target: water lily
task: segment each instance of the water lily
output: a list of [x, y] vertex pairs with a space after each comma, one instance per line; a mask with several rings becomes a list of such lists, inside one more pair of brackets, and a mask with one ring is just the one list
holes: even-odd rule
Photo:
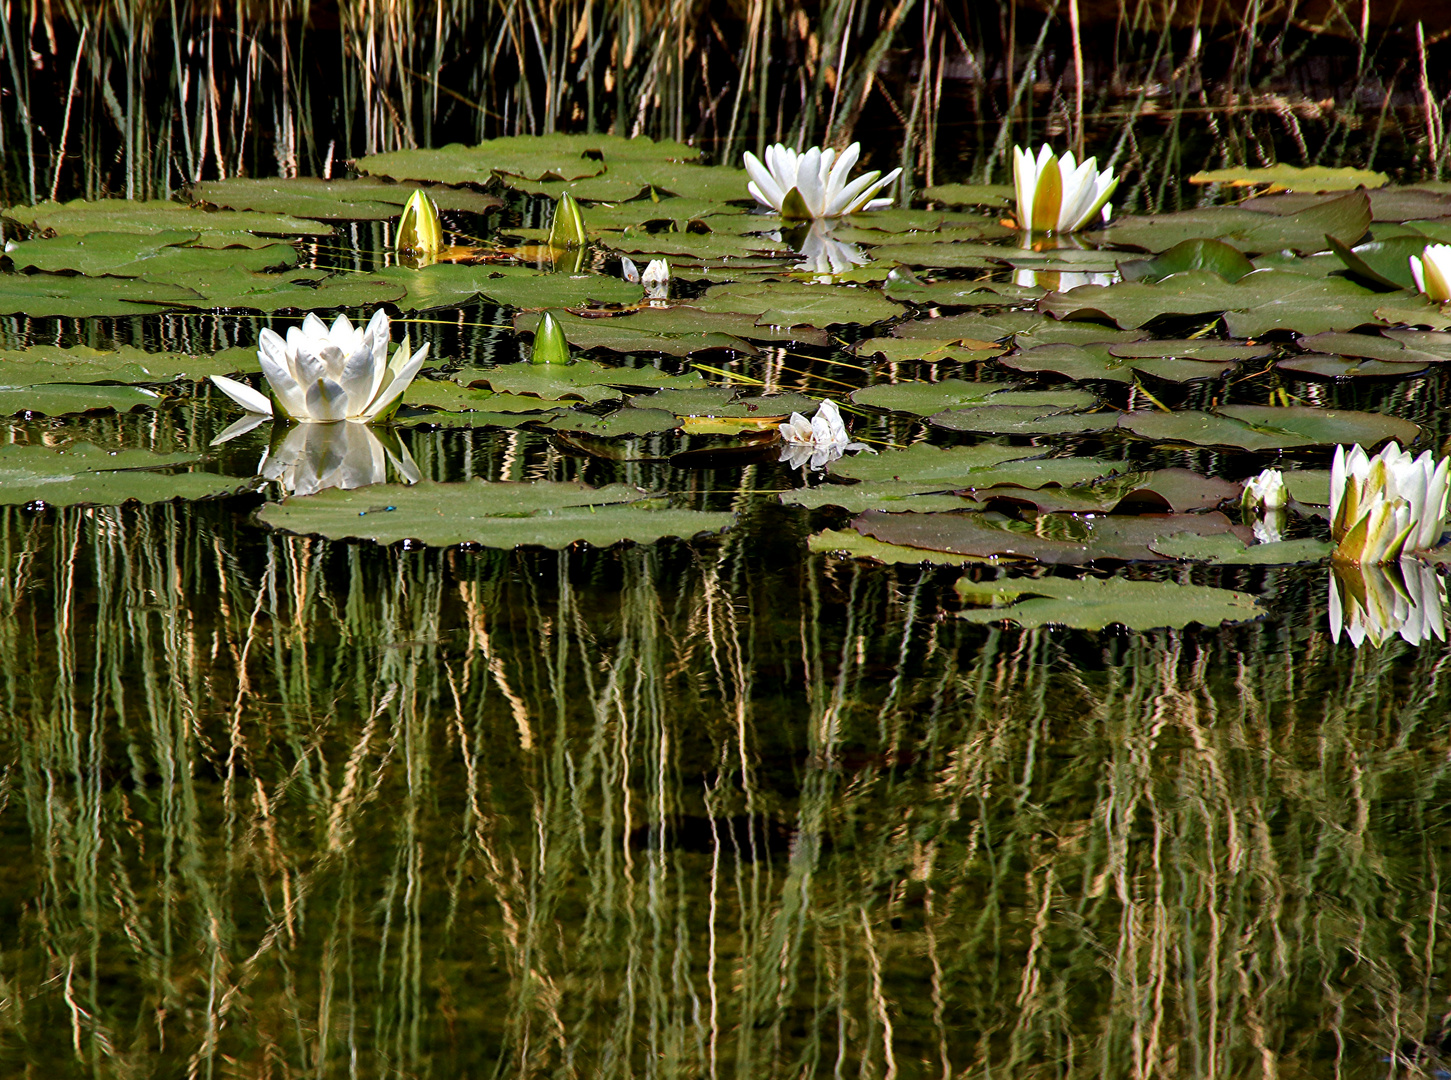
[[[290, 419], [303, 422], [331, 422], [345, 420], [366, 424], [387, 419], [426, 358], [429, 347], [427, 343], [411, 354], [407, 333], [389, 361], [389, 317], [380, 309], [364, 328], [355, 328], [345, 315], [339, 315], [330, 327], [314, 314], [306, 315], [301, 327], [289, 327], [285, 338], [268, 328], [261, 330], [258, 354], [264, 374], [276, 398], [276, 409]], [[212, 383], [248, 411], [262, 416], [273, 415], [275, 405], [266, 396], [244, 383], [221, 376], [212, 376]]]
[[1261, 512], [1283, 509], [1288, 503], [1288, 492], [1281, 470], [1268, 468], [1245, 482], [1241, 503], [1242, 508], [1247, 512]]
[[821, 469], [828, 463], [841, 457], [845, 452], [870, 449], [864, 444], [851, 441], [838, 407], [834, 402], [828, 400], [822, 402], [810, 420], [798, 412], [793, 412], [788, 421], [779, 425], [783, 446], [780, 461], [789, 463], [791, 468], [801, 468], [808, 463], [811, 469]]
[[1095, 156], [1077, 165], [1072, 152], [1065, 152], [1060, 159], [1045, 143], [1035, 158], [1028, 149], [1014, 147], [1014, 173], [1019, 227], [1025, 232], [1075, 232], [1089, 225], [1098, 217], [1107, 222], [1111, 213], [1109, 199], [1119, 182], [1110, 170], [1097, 171]]
[[278, 483], [289, 494], [304, 496], [329, 488], [349, 489], [386, 482], [390, 464], [399, 479], [408, 484], [416, 483], [422, 476], [417, 464], [392, 430], [377, 432], [372, 428], [356, 424], [327, 425], [309, 424], [291, 428], [268, 449], [258, 467], [259, 475]]
[[1339, 561], [1367, 564], [1387, 563], [1412, 552], [1429, 550], [1438, 543], [1445, 529], [1448, 492], [1448, 458], [1436, 463], [1429, 450], [1414, 458], [1392, 442], [1379, 453], [1369, 457], [1361, 447], [1337, 447], [1331, 470], [1331, 535], [1338, 545], [1332, 557]]
[[1446, 640], [1444, 611], [1446, 603], [1445, 582], [1435, 568], [1418, 560], [1400, 559], [1384, 566], [1331, 563], [1328, 615], [1332, 640], [1338, 643], [1343, 632], [1356, 648], [1367, 642], [1376, 648], [1397, 635], [1413, 646], [1433, 639]]
[[651, 260], [642, 274], [635, 262], [627, 256], [622, 256], [622, 277], [626, 282], [643, 284], [645, 291], [645, 298], [649, 300], [667, 300], [669, 293], [670, 272], [667, 260], [663, 258]]
[[1451, 300], [1451, 245], [1445, 244], [1426, 245], [1420, 257], [1414, 256], [1409, 257], [1410, 267], [1418, 290], [1431, 300], [1438, 303]]
[[764, 165], [751, 151], [744, 154], [744, 164], [750, 178], [747, 189], [757, 202], [775, 210], [788, 220], [807, 220], [838, 217], [859, 211], [883, 209], [893, 204], [892, 197], [872, 198], [875, 194], [896, 179], [902, 171], [898, 167], [883, 177], [876, 171], [867, 173], [848, 183], [846, 178], [860, 156], [860, 143], [853, 143], [838, 155], [834, 149], [814, 147], [800, 153], [779, 143], [766, 148]]
[[420, 190], [415, 190], [405, 205], [398, 223], [395, 248], [401, 259], [411, 259], [420, 263], [431, 260], [439, 254], [443, 247], [443, 237], [436, 204]]

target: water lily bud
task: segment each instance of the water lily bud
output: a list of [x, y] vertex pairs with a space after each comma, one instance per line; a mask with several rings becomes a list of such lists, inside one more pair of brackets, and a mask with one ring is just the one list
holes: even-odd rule
[[541, 316], [535, 332], [530, 358], [533, 364], [567, 364], [571, 362], [570, 348], [561, 326], [547, 310]]
[[663, 258], [653, 260], [648, 264], [640, 280], [645, 290], [646, 298], [653, 300], [663, 300], [668, 298], [669, 293], [670, 273], [667, 261]]
[[640, 283], [641, 278], [639, 269], [636, 263], [627, 256], [621, 256], [621, 276], [623, 280], [629, 283]]
[[1439, 303], [1451, 300], [1451, 244], [1426, 245], [1420, 257], [1414, 256], [1409, 257], [1410, 267], [1418, 290], [1433, 301]]
[[1045, 143], [1035, 158], [1028, 149], [1014, 147], [1014, 176], [1019, 227], [1025, 232], [1049, 232], [1066, 233], [1081, 230], [1098, 219], [1106, 222], [1111, 214], [1109, 199], [1119, 182], [1110, 170], [1097, 171], [1095, 156], [1077, 165], [1072, 152], [1065, 152], [1059, 159]]
[[569, 193], [565, 192], [561, 194], [556, 205], [554, 216], [548, 239], [548, 246], [558, 251], [577, 249], [587, 247], [588, 241], [582, 211], [578, 203]]
[[443, 237], [436, 204], [420, 190], [415, 190], [405, 205], [398, 223], [395, 248], [400, 256], [436, 256], [443, 248]]
[[1241, 505], [1246, 512], [1260, 512], [1284, 508], [1288, 501], [1288, 493], [1281, 471], [1277, 469], [1265, 469], [1261, 473], [1245, 482]]

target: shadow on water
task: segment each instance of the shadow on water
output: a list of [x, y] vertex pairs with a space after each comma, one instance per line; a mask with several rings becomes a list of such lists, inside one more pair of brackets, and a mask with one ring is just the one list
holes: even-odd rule
[[606, 550], [412, 552], [260, 532], [219, 504], [0, 513], [0, 647], [6, 858], [0, 1052], [7, 1074], [312, 1076], [1228, 1076], [1430, 1075], [1437, 1066], [1445, 1006], [1446, 654], [1438, 648], [1347, 649], [1330, 644], [1317, 598], [1311, 623], [1128, 635], [982, 628], [952, 617], [951, 571], [883, 568], [809, 555], [803, 568], [738, 530], [719, 540]]

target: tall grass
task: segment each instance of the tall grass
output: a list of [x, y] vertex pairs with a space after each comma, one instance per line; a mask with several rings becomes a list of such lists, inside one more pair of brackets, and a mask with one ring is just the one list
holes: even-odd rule
[[927, 1076], [1430, 1075], [1445, 983], [1446, 658], [1434, 650], [1348, 651], [1303, 628], [1108, 636], [982, 629], [941, 618], [950, 572], [892, 571], [818, 557], [787, 568], [742, 539], [588, 552], [401, 552], [253, 532], [227, 510], [168, 507], [0, 513], [0, 819], [8, 871], [0, 895], [8, 929], [0, 962], [0, 1057], [7, 1071], [70, 1075]]
[[1436, 175], [1446, 164], [1444, 28], [1372, 24], [1369, 4], [1332, 0], [1312, 26], [1294, 5], [1116, 4], [1107, 22], [1075, 0], [952, 5], [936, 0], [825, 0], [812, 6], [751, 0], [727, 7], [691, 0], [337, 0], [247, 0], [229, 5], [183, 0], [17, 0], [0, 23], [4, 196], [9, 202], [75, 194], [163, 195], [204, 177], [342, 175], [348, 160], [367, 153], [519, 133], [606, 131], [687, 141], [728, 162], [771, 141], [845, 143], [862, 135], [881, 165], [904, 163], [904, 188], [967, 176], [1002, 177], [1007, 147], [1047, 136], [1141, 168], [1150, 181], [1130, 197], [1154, 206], [1166, 180], [1207, 164], [1359, 160], [1394, 155], [1396, 167]]

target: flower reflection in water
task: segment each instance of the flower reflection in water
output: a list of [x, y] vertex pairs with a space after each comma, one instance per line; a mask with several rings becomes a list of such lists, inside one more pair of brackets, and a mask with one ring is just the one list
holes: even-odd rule
[[834, 222], [819, 220], [811, 223], [809, 227], [802, 227], [792, 230], [784, 230], [773, 237], [790, 245], [793, 251], [802, 257], [796, 268], [800, 271], [816, 275], [820, 281], [827, 282], [833, 277], [870, 262], [870, 258], [858, 245], [833, 238]]
[[258, 472], [266, 479], [278, 482], [288, 495], [309, 495], [328, 488], [350, 489], [387, 482], [390, 464], [397, 479], [410, 485], [422, 478], [417, 464], [392, 430], [376, 430], [360, 424], [304, 425], [290, 427], [274, 441], [259, 464]]
[[[1110, 285], [1120, 281], [1118, 272], [1086, 271], [1067, 269], [1040, 269], [1021, 267], [1014, 270], [1013, 284], [1024, 287], [1037, 287], [1052, 291], [1064, 292], [1081, 285]], [[1067, 235], [1046, 236], [1039, 234], [1023, 233], [1020, 238], [1020, 247], [1026, 252], [1039, 253], [1056, 250], [1090, 250], [1078, 237]]]
[[1432, 565], [1406, 558], [1387, 564], [1350, 564], [1332, 561], [1330, 577], [1329, 617], [1332, 640], [1338, 643], [1343, 631], [1356, 648], [1367, 642], [1377, 647], [1397, 635], [1414, 646], [1435, 639], [1446, 641], [1443, 609], [1446, 601], [1444, 580]]

